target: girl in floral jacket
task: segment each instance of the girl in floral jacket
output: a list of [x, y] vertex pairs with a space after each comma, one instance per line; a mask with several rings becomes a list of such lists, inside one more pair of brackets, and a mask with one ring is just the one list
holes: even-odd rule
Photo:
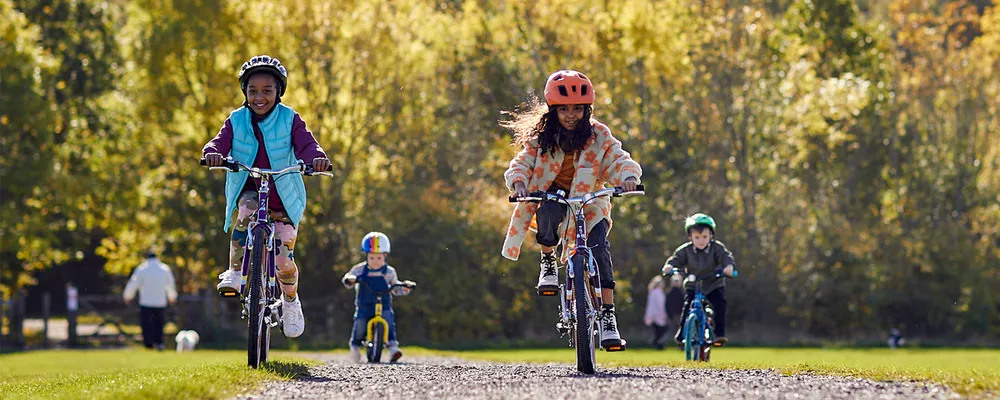
[[[622, 147], [621, 142], [613, 137], [609, 128], [591, 116], [595, 96], [593, 84], [585, 74], [571, 70], [560, 70], [549, 76], [544, 91], [546, 105], [534, 99], [526, 110], [511, 113], [512, 119], [500, 124], [514, 133], [515, 145], [523, 147], [504, 174], [506, 186], [516, 197], [524, 197], [534, 191], [565, 191], [571, 197], [599, 190], [607, 184], [621, 187], [627, 191], [635, 190], [641, 176], [641, 168]], [[512, 260], [518, 260], [521, 245], [535, 217], [537, 223], [536, 240], [542, 247], [538, 285], [539, 293], [552, 291], [542, 289], [558, 289], [557, 259], [553, 252], [561, 237], [570, 237], [575, 228], [573, 218], [566, 219], [566, 205], [548, 202], [540, 205], [533, 203], [518, 203], [515, 208], [503, 247], [502, 255]], [[610, 200], [601, 198], [588, 204], [585, 209], [588, 238], [598, 265], [605, 312], [602, 347], [623, 342], [617, 328], [613, 292], [615, 284], [607, 235], [612, 225]], [[567, 261], [569, 245], [560, 256], [561, 262]]]

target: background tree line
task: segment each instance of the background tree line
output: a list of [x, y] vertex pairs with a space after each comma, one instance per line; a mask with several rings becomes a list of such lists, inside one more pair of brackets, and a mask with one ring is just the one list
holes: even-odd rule
[[530, 254], [514, 264], [498, 256], [510, 212], [501, 175], [515, 149], [496, 121], [540, 90], [548, 73], [564, 67], [585, 71], [597, 84], [596, 117], [608, 124], [643, 167], [647, 196], [616, 201], [612, 237], [621, 321], [627, 335], [639, 336], [647, 282], [684, 238], [682, 218], [699, 210], [717, 217], [719, 236], [734, 252], [742, 274], [729, 286], [732, 327], [742, 341], [867, 340], [897, 326], [910, 336], [957, 341], [990, 340], [1000, 334], [998, 223], [1000, 215], [1000, 53], [1000, 12], [987, 1], [844, 0], [770, 1], [673, 0], [477, 1], [436, 0], [255, 2], [134, 0], [129, 2], [0, 0], [0, 152], [0, 292], [56, 290], [72, 279], [86, 292], [116, 292], [144, 249], [154, 246], [175, 269], [185, 293], [212, 287], [227, 261], [222, 175], [198, 167], [199, 150], [243, 100], [234, 74], [249, 55], [264, 53], [279, 57], [289, 70], [289, 89], [282, 101], [297, 110], [332, 158], [337, 178], [308, 180], [310, 203], [296, 249], [305, 301], [335, 296], [338, 313], [349, 319], [352, 293], [340, 288], [339, 277], [360, 258], [357, 241], [369, 230], [382, 230], [393, 239], [392, 263], [404, 278], [421, 281], [420, 292], [396, 304], [409, 337], [428, 342], [552, 338], [554, 304], [533, 296], [538, 260]]

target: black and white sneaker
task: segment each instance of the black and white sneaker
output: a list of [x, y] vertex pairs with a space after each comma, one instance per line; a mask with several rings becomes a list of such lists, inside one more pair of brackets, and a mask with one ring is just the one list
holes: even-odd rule
[[624, 351], [626, 348], [626, 341], [622, 339], [618, 330], [615, 310], [612, 308], [607, 308], [603, 310], [601, 326], [602, 330], [602, 338], [601, 345], [605, 350], [610, 352], [617, 351]]
[[556, 256], [552, 253], [542, 253], [540, 264], [540, 272], [537, 286], [536, 287], [539, 296], [554, 296], [558, 295], [559, 290], [558, 275], [557, 270], [558, 266]]

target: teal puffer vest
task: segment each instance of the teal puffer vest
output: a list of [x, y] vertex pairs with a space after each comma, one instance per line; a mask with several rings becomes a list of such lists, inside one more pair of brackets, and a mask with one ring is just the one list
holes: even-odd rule
[[[280, 169], [297, 163], [292, 143], [292, 125], [296, 112], [291, 108], [279, 103], [268, 117], [258, 123], [264, 137], [264, 146], [272, 169]], [[231, 113], [229, 118], [233, 131], [233, 141], [230, 155], [236, 160], [252, 166], [260, 146], [253, 130], [251, 121], [252, 111], [244, 106]], [[277, 190], [288, 217], [296, 227], [304, 212], [306, 205], [306, 193], [303, 177], [299, 174], [286, 174], [274, 179], [274, 184], [271, 190]], [[249, 177], [249, 173], [244, 171], [228, 173], [226, 183], [226, 197], [227, 203], [225, 224], [224, 228], [228, 233], [237, 204], [237, 200]]]

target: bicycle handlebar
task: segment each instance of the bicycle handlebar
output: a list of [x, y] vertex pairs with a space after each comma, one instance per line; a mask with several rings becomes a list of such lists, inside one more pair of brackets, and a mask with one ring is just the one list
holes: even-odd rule
[[[695, 280], [702, 280], [714, 277], [718, 278], [719, 277], [724, 277], [723, 268], [717, 268], [715, 272], [711, 274], [702, 276], [695, 276]], [[666, 276], [670, 276], [681, 272], [678, 268], [673, 268], [668, 272], [663, 274]], [[738, 275], [738, 271], [734, 269], [731, 276], [732, 278], [736, 278]]]
[[[307, 164], [301, 160], [297, 160], [296, 164], [279, 170], [263, 169], [249, 166], [230, 157], [223, 159], [223, 165], [215, 167], [208, 167], [212, 170], [225, 170], [231, 172], [247, 171], [256, 176], [270, 176], [281, 175], [287, 173], [300, 173], [306, 176], [319, 175], [323, 175], [333, 177], [333, 173], [322, 171], [315, 171], [311, 165]], [[207, 162], [205, 158], [201, 158], [199, 162], [200, 166], [206, 166]]]
[[608, 196], [617, 197], [635, 195], [644, 195], [644, 184], [638, 184], [635, 191], [626, 192], [621, 187], [607, 188], [598, 191], [585, 194], [581, 196], [567, 198], [558, 194], [541, 191], [531, 192], [528, 196], [524, 197], [509, 196], [509, 202], [513, 203], [522, 202], [537, 202], [552, 201], [564, 204], [577, 204], [586, 203], [600, 197]]
[[390, 293], [392, 289], [399, 287], [404, 287], [412, 290], [414, 288], [417, 286], [417, 283], [412, 281], [404, 281], [400, 283], [393, 284], [389, 286], [388, 290], [384, 291], [376, 291], [369, 286], [366, 282], [355, 279], [350, 280], [355, 284], [361, 284], [365, 286], [379, 294]]

